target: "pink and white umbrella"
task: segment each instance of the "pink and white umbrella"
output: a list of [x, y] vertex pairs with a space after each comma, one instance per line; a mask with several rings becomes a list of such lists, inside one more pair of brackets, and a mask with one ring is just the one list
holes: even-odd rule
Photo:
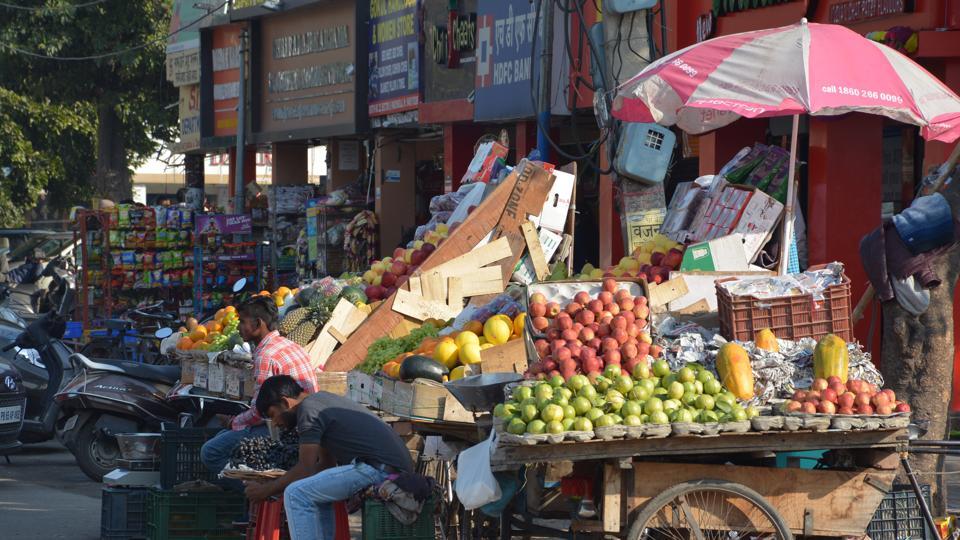
[[[799, 114], [830, 116], [858, 112], [881, 115], [902, 122], [919, 126], [924, 139], [950, 143], [960, 138], [960, 97], [916, 63], [889, 47], [867, 39], [843, 26], [809, 23], [804, 19], [795, 25], [719, 37], [696, 44], [659, 59], [616, 89], [613, 101], [613, 116], [625, 121], [656, 123], [668, 126], [675, 125], [689, 134], [702, 134], [727, 125], [738, 119], [794, 115], [791, 155], [795, 157]], [[792, 239], [795, 192], [795, 161], [791, 158], [782, 239]], [[782, 241], [780, 271], [785, 274], [788, 242]]]
[[859, 112], [882, 115], [898, 121], [919, 126], [924, 139], [951, 142], [960, 137], [960, 97], [916, 63], [888, 46], [869, 40], [843, 26], [804, 22], [798, 24], [720, 37], [696, 44], [662, 58], [618, 87], [613, 102], [613, 115], [622, 120], [674, 125], [691, 134], [701, 134], [726, 125], [742, 117], [755, 118], [798, 114], [831, 115]]

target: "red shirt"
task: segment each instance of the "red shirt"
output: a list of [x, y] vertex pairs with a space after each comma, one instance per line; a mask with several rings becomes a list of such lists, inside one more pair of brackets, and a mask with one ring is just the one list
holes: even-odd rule
[[231, 428], [237, 431], [263, 423], [264, 419], [259, 414], [256, 408], [256, 397], [263, 382], [271, 376], [280, 375], [288, 375], [295, 379], [307, 393], [314, 393], [317, 389], [316, 368], [314, 368], [308, 355], [301, 346], [283, 337], [276, 331], [272, 331], [263, 338], [253, 352], [254, 369], [256, 377], [256, 387], [250, 409], [235, 417], [232, 422]]

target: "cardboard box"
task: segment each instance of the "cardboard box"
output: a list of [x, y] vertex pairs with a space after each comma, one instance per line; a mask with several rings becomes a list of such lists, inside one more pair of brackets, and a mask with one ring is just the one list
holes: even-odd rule
[[516, 339], [500, 345], [481, 350], [480, 373], [499, 373], [504, 372], [521, 374], [525, 372], [529, 364], [527, 353], [526, 344], [523, 339]]
[[535, 224], [539, 227], [562, 235], [568, 218], [574, 186], [576, 179], [575, 175], [555, 169], [553, 173], [555, 177], [554, 183], [548, 195], [542, 211]]
[[690, 245], [685, 251], [681, 265], [681, 271], [703, 271], [707, 272], [722, 271], [744, 271], [748, 269], [748, 263], [743, 248], [743, 237], [739, 234], [733, 234], [708, 241]]
[[317, 390], [331, 393], [336, 395], [347, 396], [347, 390], [348, 384], [347, 382], [348, 372], [317, 372], [316, 376], [318, 384]]
[[433, 381], [418, 379], [410, 383], [401, 381], [383, 380], [383, 393], [381, 401], [380, 410], [401, 417], [422, 420], [467, 423], [475, 423], [474, 414], [466, 410], [463, 406], [442, 384]]
[[671, 272], [670, 276], [671, 280], [682, 278], [686, 284], [688, 293], [668, 303], [668, 307], [670, 312], [686, 312], [686, 314], [696, 314], [706, 312], [716, 312], [718, 304], [715, 282], [716, 280], [730, 277], [737, 277], [742, 279], [761, 278], [775, 275], [775, 272], [769, 271], [710, 272], [693, 272], [681, 271], [679, 272]]
[[346, 381], [347, 387], [347, 397], [358, 403], [376, 408], [380, 408], [383, 391], [383, 378], [379, 377], [374, 377], [365, 373], [355, 370], [348, 372]]

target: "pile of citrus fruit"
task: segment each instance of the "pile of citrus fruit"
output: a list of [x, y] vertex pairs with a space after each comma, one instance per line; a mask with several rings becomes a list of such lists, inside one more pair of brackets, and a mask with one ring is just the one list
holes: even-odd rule
[[185, 326], [178, 329], [182, 336], [177, 344], [177, 349], [184, 350], [220, 351], [233, 346], [238, 340], [242, 343], [237, 330], [239, 321], [235, 306], [228, 306], [217, 311], [213, 319], [202, 324], [193, 318], [186, 319]]

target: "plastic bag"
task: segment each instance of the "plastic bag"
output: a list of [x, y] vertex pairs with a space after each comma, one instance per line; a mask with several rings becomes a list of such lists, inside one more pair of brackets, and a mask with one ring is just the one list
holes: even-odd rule
[[458, 475], [455, 484], [455, 490], [458, 498], [466, 510], [472, 510], [500, 499], [502, 494], [499, 484], [493, 474], [490, 465], [490, 455], [495, 434], [492, 430], [490, 437], [482, 442], [465, 450], [459, 454], [457, 465]]

